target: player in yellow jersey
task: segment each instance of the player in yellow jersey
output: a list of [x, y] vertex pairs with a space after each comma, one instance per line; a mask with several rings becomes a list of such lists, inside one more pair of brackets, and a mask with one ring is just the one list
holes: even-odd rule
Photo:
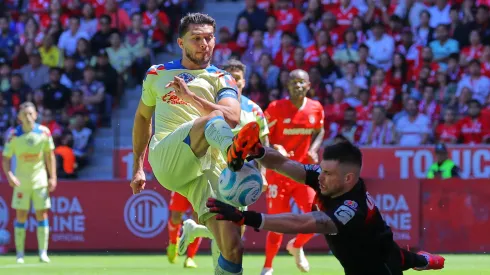
[[[24, 263], [24, 248], [26, 231], [25, 227], [31, 200], [34, 208], [37, 222], [37, 236], [40, 261], [47, 263], [50, 261], [47, 254], [49, 235], [48, 210], [51, 208], [49, 193], [54, 191], [57, 185], [56, 168], [56, 163], [54, 153], [54, 143], [49, 129], [36, 123], [37, 113], [34, 104], [27, 102], [20, 105], [19, 115], [20, 125], [11, 131], [4, 149], [2, 165], [7, 177], [9, 183], [14, 189], [12, 201], [12, 208], [16, 209], [16, 219], [14, 228], [15, 234], [15, 241], [17, 257], [17, 263]], [[15, 173], [11, 168], [11, 157], [16, 156], [16, 164]]]
[[[232, 75], [235, 80], [236, 80], [241, 109], [240, 122], [232, 131], [237, 134], [245, 125], [251, 122], [257, 122], [260, 128], [260, 134], [259, 134], [262, 144], [269, 146], [268, 136], [269, 132], [268, 124], [262, 109], [254, 102], [242, 94], [243, 89], [246, 84], [245, 76], [246, 66], [238, 60], [230, 59], [223, 67], [223, 69]], [[191, 243], [195, 243], [197, 238], [205, 237], [206, 238], [213, 238], [207, 227], [197, 224], [193, 219], [189, 219], [184, 222], [183, 231], [179, 243], [179, 255], [184, 255], [187, 249]], [[212, 239], [212, 253], [214, 265], [216, 265], [220, 253], [215, 241]], [[171, 211], [171, 216], [182, 218], [183, 213], [175, 213], [175, 211]], [[264, 190], [266, 189], [265, 172], [265, 167], [262, 172], [264, 181]], [[189, 260], [193, 264], [192, 258], [187, 258], [184, 264], [184, 268]], [[241, 235], [243, 236], [245, 230], [245, 226], [241, 226]], [[246, 208], [247, 207], [240, 209], [245, 212]]]
[[[192, 13], [182, 18], [180, 22], [178, 44], [183, 54], [182, 59], [161, 65], [152, 66], [148, 71], [143, 84], [142, 95], [135, 117], [133, 129], [133, 152], [135, 157], [131, 185], [134, 194], [140, 193], [144, 188], [146, 179], [143, 169], [143, 160], [149, 143], [149, 152], [148, 159], [157, 179], [165, 188], [179, 193], [188, 199], [198, 216], [199, 222], [207, 226], [217, 241], [221, 253], [215, 274], [242, 274], [243, 243], [240, 237], [240, 228], [231, 223], [218, 221], [205, 205], [208, 197], [218, 197], [217, 189], [219, 175], [226, 165], [234, 171], [240, 170], [249, 152], [259, 141], [259, 126], [255, 121], [242, 128], [238, 134], [234, 135], [231, 129], [237, 125], [240, 119], [240, 104], [238, 100], [236, 83], [231, 75], [209, 64], [215, 44], [215, 20], [209, 16], [199, 13]], [[151, 137], [152, 113], [155, 113], [155, 134]]]

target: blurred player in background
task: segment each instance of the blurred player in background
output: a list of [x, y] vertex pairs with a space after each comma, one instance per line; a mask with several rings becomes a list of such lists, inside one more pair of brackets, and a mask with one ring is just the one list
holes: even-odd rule
[[[51, 208], [51, 203], [49, 193], [54, 191], [57, 184], [56, 163], [54, 152], [55, 146], [49, 129], [36, 123], [37, 117], [37, 113], [34, 105], [30, 102], [25, 102], [20, 106], [19, 117], [21, 124], [11, 131], [4, 149], [2, 165], [9, 183], [14, 189], [12, 201], [12, 208], [16, 210], [16, 219], [14, 227], [17, 258], [17, 263], [24, 263], [24, 254], [26, 231], [26, 223], [32, 200], [37, 222], [37, 236], [40, 261], [46, 263], [51, 262], [47, 254], [49, 235], [48, 210]], [[11, 157], [16, 156], [16, 168], [14, 173], [11, 168]]]
[[[246, 83], [245, 77], [246, 73], [246, 66], [241, 62], [231, 58], [223, 67], [223, 69], [231, 74], [234, 78], [236, 80], [241, 109], [240, 122], [232, 131], [236, 134], [239, 132], [242, 127], [251, 122], [257, 122], [260, 127], [260, 134], [259, 134], [262, 144], [268, 147], [269, 143], [268, 137], [269, 129], [263, 111], [257, 104], [245, 96], [241, 95]], [[213, 237], [205, 226], [197, 224], [194, 220], [190, 219], [185, 221], [181, 240], [179, 243], [179, 254], [184, 255], [186, 252], [189, 258], [190, 251], [198, 250], [195, 245], [196, 241], [200, 241], [201, 237]], [[219, 251], [215, 241], [213, 239], [211, 247], [214, 265], [216, 265], [219, 255]], [[265, 168], [260, 168], [261, 170], [264, 179], [265, 177]], [[241, 235], [243, 236], [245, 230], [245, 226], [242, 226]], [[264, 180], [264, 190], [268, 187]], [[170, 209], [172, 214], [172, 201], [171, 199]], [[178, 194], [173, 195], [172, 199], [178, 197]], [[183, 206], [186, 202], [182, 202]], [[246, 208], [241, 209], [245, 210]]]
[[[208, 227], [217, 243], [221, 252], [215, 274], [242, 274], [243, 243], [240, 237], [240, 228], [231, 223], [218, 221], [205, 205], [207, 197], [215, 197], [220, 174], [227, 164], [232, 171], [240, 170], [251, 148], [259, 142], [259, 125], [254, 122], [244, 126], [236, 136], [231, 130], [240, 122], [240, 108], [236, 82], [230, 74], [210, 65], [215, 43], [215, 20], [206, 14], [192, 13], [182, 18], [180, 22], [178, 44], [183, 54], [182, 59], [150, 67], [144, 80], [141, 99], [135, 115], [133, 130], [133, 149], [134, 157], [133, 178], [130, 185], [135, 195], [144, 190], [146, 178], [143, 169], [144, 157], [149, 143], [149, 154], [148, 159], [157, 180], [167, 189], [179, 193], [188, 199], [197, 215], [200, 222]], [[152, 138], [152, 116], [154, 112], [156, 121], [155, 132]]]
[[[285, 156], [301, 163], [308, 164], [318, 163], [318, 151], [324, 136], [324, 113], [322, 105], [317, 101], [307, 98], [306, 94], [310, 88], [309, 74], [302, 70], [295, 70], [290, 73], [290, 79], [288, 85], [289, 99], [283, 99], [271, 102], [265, 113], [270, 130], [270, 144]], [[267, 195], [268, 214], [275, 214], [291, 212], [290, 203], [291, 196], [294, 199], [300, 210], [306, 213], [311, 211], [315, 195], [314, 190], [308, 186], [296, 182], [273, 171], [267, 171], [268, 190]], [[303, 272], [309, 272], [309, 264], [303, 252], [303, 246], [315, 235], [311, 234], [299, 234], [287, 244], [287, 250], [294, 256], [298, 269]], [[268, 231], [266, 242], [266, 260], [261, 275], [269, 275], [273, 273], [272, 263], [281, 245], [283, 234]]]

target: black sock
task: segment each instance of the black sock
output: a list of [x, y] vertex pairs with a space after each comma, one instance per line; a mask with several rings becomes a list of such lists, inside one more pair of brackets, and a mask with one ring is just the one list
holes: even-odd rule
[[403, 270], [407, 270], [415, 267], [420, 268], [427, 267], [428, 263], [427, 259], [423, 256], [409, 251], [404, 249], [400, 249], [400, 251], [402, 258], [402, 266]]

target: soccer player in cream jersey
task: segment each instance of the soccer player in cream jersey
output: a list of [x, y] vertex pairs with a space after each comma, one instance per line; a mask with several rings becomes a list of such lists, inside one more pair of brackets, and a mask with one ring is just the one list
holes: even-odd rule
[[[270, 145], [269, 144], [268, 136], [269, 132], [267, 121], [261, 108], [254, 102], [245, 96], [242, 95], [242, 91], [246, 84], [245, 78], [246, 66], [238, 60], [230, 59], [223, 67], [223, 69], [231, 74], [236, 81], [239, 95], [241, 108], [240, 123], [232, 130], [234, 133], [238, 133], [242, 127], [251, 122], [257, 122], [260, 127], [260, 137], [262, 144]], [[189, 219], [184, 222], [183, 232], [180, 240], [178, 249], [180, 255], [189, 254], [189, 250], [192, 250], [194, 254], [197, 249], [193, 246], [201, 240], [198, 240], [202, 237], [212, 238], [212, 235], [204, 225], [197, 224], [193, 219]], [[180, 208], [172, 203], [177, 204], [187, 205], [186, 201], [180, 198], [177, 192], [172, 197], [170, 205], [171, 215], [172, 216], [177, 214], [171, 210]], [[212, 244], [211, 247], [214, 265], [216, 265], [220, 253], [215, 240], [212, 240]], [[264, 181], [264, 191], [267, 186], [265, 179], [265, 168], [261, 168]], [[244, 225], [241, 228], [241, 235], [243, 236], [245, 229]], [[186, 264], [189, 259], [188, 257], [184, 263], [184, 267], [188, 267]], [[242, 210], [246, 210], [245, 206]], [[182, 213], [178, 216], [182, 217]]]
[[[183, 53], [182, 59], [150, 67], [143, 83], [142, 96], [135, 115], [133, 130], [133, 148], [134, 158], [133, 177], [130, 185], [135, 195], [144, 190], [146, 178], [143, 169], [143, 162], [147, 147], [149, 152], [148, 159], [158, 181], [166, 188], [179, 193], [188, 199], [197, 215], [199, 222], [209, 228], [221, 252], [215, 274], [242, 274], [243, 244], [240, 235], [240, 228], [231, 223], [218, 221], [205, 205], [208, 197], [218, 197], [218, 179], [223, 169], [227, 166], [234, 171], [240, 170], [251, 149], [259, 142], [259, 125], [255, 122], [248, 123], [235, 136], [231, 130], [240, 122], [240, 105], [238, 98], [236, 83], [231, 75], [211, 65], [210, 62], [215, 44], [215, 20], [209, 16], [199, 13], [193, 13], [182, 17], [179, 28], [179, 37], [177, 42]], [[152, 138], [152, 116], [155, 112], [155, 132]]]
[[[49, 235], [48, 210], [51, 208], [49, 193], [54, 191], [57, 184], [56, 169], [56, 165], [54, 153], [54, 143], [49, 129], [36, 123], [37, 113], [34, 104], [27, 102], [20, 105], [19, 118], [22, 124], [11, 130], [4, 148], [2, 165], [9, 183], [14, 189], [12, 203], [12, 208], [16, 209], [16, 219], [14, 227], [17, 258], [17, 263], [24, 264], [24, 253], [26, 230], [26, 223], [31, 200], [34, 208], [37, 222], [37, 235], [40, 261], [46, 263], [51, 262], [47, 255]], [[11, 168], [11, 158], [16, 156], [16, 168], [14, 173]]]

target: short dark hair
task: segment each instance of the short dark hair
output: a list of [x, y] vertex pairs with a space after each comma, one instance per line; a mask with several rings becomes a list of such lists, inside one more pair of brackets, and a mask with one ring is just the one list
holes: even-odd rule
[[187, 15], [183, 17], [180, 21], [178, 32], [179, 34], [179, 38], [182, 38], [188, 31], [189, 27], [191, 24], [204, 25], [211, 25], [215, 31], [216, 27], [216, 23], [215, 19], [210, 16], [206, 14], [200, 13], [188, 13]]
[[36, 108], [34, 104], [31, 102], [27, 101], [23, 103], [19, 106], [19, 110], [23, 110], [30, 107], [34, 108], [36, 111]]
[[236, 59], [230, 59], [223, 65], [223, 69], [226, 71], [231, 73], [231, 71], [238, 70], [243, 72], [244, 75], [246, 72], [246, 66], [240, 61]]
[[59, 72], [57, 73], [62, 74], [62, 69], [58, 67], [52, 67], [49, 69], [49, 73], [55, 72]]
[[362, 166], [362, 154], [359, 148], [349, 142], [341, 142], [331, 145], [327, 146], [324, 150], [323, 156], [323, 160], [330, 160], [337, 161], [341, 164], [349, 164], [358, 166], [360, 169]]

